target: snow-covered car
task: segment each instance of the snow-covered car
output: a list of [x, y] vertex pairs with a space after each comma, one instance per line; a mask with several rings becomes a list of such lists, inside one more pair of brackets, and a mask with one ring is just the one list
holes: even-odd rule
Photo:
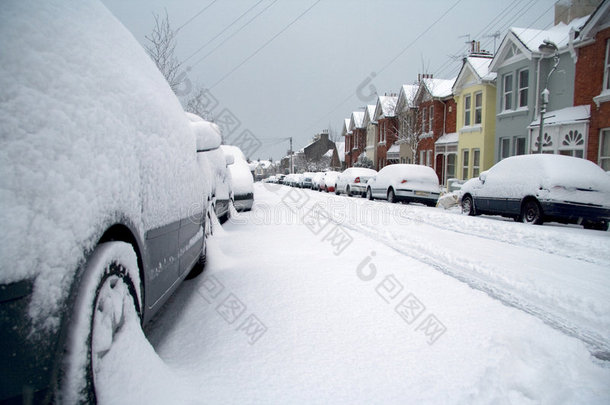
[[302, 174], [302, 175], [299, 182], [299, 187], [302, 188], [307, 188], [311, 189], [312, 187], [312, 180], [314, 175], [315, 174], [310, 172], [306, 172]]
[[[199, 160], [203, 173], [208, 173], [210, 178], [207, 184], [207, 195], [209, 200], [207, 218], [211, 221], [211, 210], [216, 215], [221, 223], [226, 222], [230, 215], [229, 205], [233, 199], [233, 195], [231, 183], [231, 176], [228, 167], [227, 159], [220, 148], [216, 148], [199, 154]], [[214, 123], [209, 122], [194, 114], [186, 112], [186, 115], [190, 122], [193, 128], [218, 134], [218, 138], [222, 141], [221, 131], [219, 127]], [[210, 233], [211, 228], [208, 228], [206, 232]]]
[[246, 159], [243, 153], [239, 147], [228, 145], [222, 145], [221, 148], [225, 154], [233, 161], [229, 166], [229, 170], [231, 175], [231, 183], [233, 194], [233, 201], [235, 208], [238, 212], [248, 211], [252, 209], [254, 198], [254, 184], [253, 177]]
[[194, 131], [169, 85], [137, 41], [100, 2], [37, 2], [5, 1], [0, 16], [0, 85], [2, 89], [0, 140], [0, 258], [0, 403], [94, 403], [103, 370], [118, 334], [127, 326], [139, 328], [155, 315], [188, 274], [198, 271], [205, 258], [206, 181], [197, 152], [218, 148], [219, 139], [208, 131]]
[[559, 155], [543, 154], [534, 154], [505, 158], [487, 171], [480, 174], [479, 178], [472, 179], [462, 185], [460, 201], [463, 212], [472, 215], [483, 214], [500, 215], [528, 223], [541, 224], [545, 221], [582, 224], [585, 228], [607, 230], [610, 219], [610, 179], [600, 167], [585, 159]]
[[386, 199], [390, 202], [395, 202], [399, 201], [423, 203], [429, 206], [435, 206], [440, 194], [440, 188], [437, 173], [431, 168], [423, 165], [407, 164], [393, 164], [383, 168], [373, 177], [368, 180], [366, 194], [368, 199]]
[[336, 182], [338, 177], [340, 173], [335, 171], [328, 171], [325, 175], [323, 181], [321, 182], [321, 186], [323, 186], [324, 191], [329, 192], [335, 192], [336, 188]]
[[356, 195], [360, 195], [364, 196], [366, 194], [367, 184], [369, 179], [377, 174], [377, 171], [373, 169], [358, 167], [353, 167], [347, 169], [340, 174], [337, 180], [337, 187], [335, 191], [336, 194], [344, 193], [349, 196]]
[[313, 175], [312, 180], [312, 189], [315, 190], [321, 191], [321, 183], [323, 180], [325, 173], [323, 172], [317, 172]]

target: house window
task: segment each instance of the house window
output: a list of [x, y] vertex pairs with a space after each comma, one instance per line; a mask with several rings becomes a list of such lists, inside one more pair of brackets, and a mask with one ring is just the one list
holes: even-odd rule
[[610, 39], [606, 40], [606, 62], [604, 65], [604, 86], [603, 90], [610, 90]]
[[432, 150], [428, 150], [427, 153], [427, 166], [432, 167]]
[[474, 121], [475, 125], [477, 124], [481, 124], [482, 122], [482, 92], [478, 92], [476, 93], [475, 94], [475, 117]]
[[559, 153], [562, 155], [572, 156], [582, 158], [584, 158], [584, 152], [585, 140], [583, 134], [577, 130], [570, 130], [566, 135], [565, 133], [559, 148]]
[[527, 69], [519, 71], [519, 102], [518, 107], [527, 107], [528, 103], [528, 93], [529, 71]]
[[462, 170], [462, 179], [466, 181], [469, 177], [468, 178], [469, 158], [469, 151], [470, 150], [464, 149], [462, 153], [463, 153], [463, 157], [462, 161], [463, 165]]
[[426, 164], [425, 159], [425, 151], [420, 151], [419, 163], [420, 165], [424, 165]]
[[447, 155], [447, 178], [454, 178], [456, 174], [455, 175], [456, 165], [456, 157], [457, 155], [452, 153]]
[[432, 132], [433, 132], [434, 111], [434, 107], [432, 104], [429, 108], [429, 131]]
[[424, 106], [424, 108], [422, 108], [422, 130], [423, 132], [427, 132], [427, 123], [426, 114], [427, 110]]
[[524, 155], [526, 152], [526, 137], [516, 137], [514, 140], [514, 148], [513, 155], [517, 156], [518, 155]]
[[609, 129], [605, 129], [601, 131], [600, 138], [599, 161], [599, 165], [606, 171], [610, 171], [610, 127]]
[[466, 95], [464, 99], [464, 126], [470, 126], [471, 124], [471, 95]]
[[503, 159], [507, 158], [507, 157], [511, 156], [510, 151], [510, 138], [502, 138], [500, 142], [500, 158]]
[[473, 177], [478, 177], [480, 173], [480, 149], [473, 149]]
[[512, 109], [512, 104], [513, 82], [513, 74], [506, 74], [503, 79], [503, 104], [504, 110], [508, 110]]

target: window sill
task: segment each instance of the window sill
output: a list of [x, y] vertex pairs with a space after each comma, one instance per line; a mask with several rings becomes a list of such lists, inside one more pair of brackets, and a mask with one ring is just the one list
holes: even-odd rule
[[479, 124], [471, 126], [465, 126], [461, 128], [459, 132], [461, 133], [465, 133], [482, 132], [482, 126]]
[[507, 110], [503, 111], [497, 115], [498, 118], [502, 118], [514, 116], [525, 115], [529, 112], [529, 108], [527, 107], [521, 107], [521, 108], [514, 110]]
[[384, 141], [380, 142], [379, 141], [378, 146], [386, 146], [386, 142]]
[[599, 104], [610, 101], [610, 90], [603, 90], [602, 93], [597, 96], [593, 98], [593, 100], [596, 104], [599, 109]]

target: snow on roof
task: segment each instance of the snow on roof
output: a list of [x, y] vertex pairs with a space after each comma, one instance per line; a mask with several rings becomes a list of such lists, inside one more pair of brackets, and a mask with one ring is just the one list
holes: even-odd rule
[[523, 28], [511, 27], [510, 30], [531, 52], [538, 52], [538, 47], [542, 44], [544, 40], [549, 40], [555, 43], [559, 49], [566, 47], [568, 44], [570, 36], [569, 34], [571, 29], [578, 30], [585, 24], [589, 17], [589, 16], [579, 18], [575, 19], [568, 24], [561, 22], [558, 24], [547, 30], [543, 30], [528, 28]]
[[481, 79], [485, 81], [493, 81], [496, 77], [496, 73], [489, 70], [490, 64], [493, 58], [490, 56], [486, 56], [472, 55], [467, 58], [467, 61]]
[[374, 121], [374, 119], [375, 109], [376, 105], [367, 105], [365, 111], [365, 113], [363, 121], [363, 126], [367, 126], [369, 123]]
[[351, 116], [349, 129], [351, 130], [354, 128], [362, 128], [363, 124], [364, 115], [364, 111], [354, 111]]
[[449, 134], [445, 134], [438, 138], [438, 139], [435, 143], [436, 145], [440, 145], [453, 143], [457, 143], [459, 139], [459, 137], [458, 133], [447, 133]]
[[396, 96], [379, 96], [378, 99], [376, 108], [375, 113], [375, 118], [382, 117], [393, 117], [395, 114], [395, 109], [398, 97]]
[[405, 94], [403, 95], [410, 106], [413, 102], [419, 87], [418, 85], [403, 85], [401, 94]]
[[350, 122], [350, 118], [345, 118], [344, 121], [342, 131], [342, 135], [345, 135], [349, 130]]
[[337, 150], [338, 156], [340, 161], [343, 162], [345, 161], [345, 142], [335, 142], [335, 145]]
[[328, 150], [323, 156], [327, 157], [331, 157], [331, 159], [334, 153], [334, 148], [333, 150], [332, 148]]
[[398, 144], [394, 144], [388, 149], [387, 153], [398, 153], [400, 150], [400, 146]]
[[[553, 111], [548, 111], [545, 115], [544, 125], [553, 125], [573, 123], [589, 120], [590, 115], [590, 105], [580, 105], [582, 106], [569, 107]], [[530, 128], [538, 127], [540, 123], [540, 119], [536, 119], [530, 124]]]
[[443, 98], [452, 95], [452, 88], [455, 82], [456, 78], [450, 79], [444, 79], [426, 78], [421, 80], [422, 81], [429, 93], [434, 97]]

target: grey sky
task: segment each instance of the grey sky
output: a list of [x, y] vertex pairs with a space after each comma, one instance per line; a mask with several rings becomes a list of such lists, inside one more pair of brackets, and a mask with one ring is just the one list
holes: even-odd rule
[[[493, 51], [494, 41], [489, 35], [500, 30], [497, 47], [509, 26], [544, 28], [552, 26], [554, 0], [326, 0], [322, 0], [269, 44], [213, 88], [211, 92], [219, 102], [215, 114], [227, 107], [241, 122], [238, 132], [249, 128], [264, 144], [251, 158], [280, 158], [286, 154], [289, 142], [272, 141], [277, 138], [293, 137], [295, 151], [305, 146], [314, 134], [329, 126], [340, 133], [343, 120], [365, 103], [356, 96], [356, 88], [373, 72], [378, 73], [372, 82], [380, 94], [398, 92], [401, 85], [415, 82], [418, 73], [430, 73], [439, 78], [451, 78], [457, 74], [461, 65], [459, 57], [467, 48], [465, 35], [482, 42], [482, 48]], [[183, 27], [177, 35], [177, 57], [183, 61], [254, 5], [252, 10], [185, 63], [190, 81], [211, 87], [316, 2], [316, 0], [277, 0], [240, 0], [198, 0], [102, 0], [105, 4], [143, 45], [154, 24], [153, 14], [167, 11], [174, 29], [180, 27], [207, 6], [212, 5]], [[196, 62], [269, 4], [268, 9], [201, 62]], [[444, 13], [448, 14], [433, 25]]]

